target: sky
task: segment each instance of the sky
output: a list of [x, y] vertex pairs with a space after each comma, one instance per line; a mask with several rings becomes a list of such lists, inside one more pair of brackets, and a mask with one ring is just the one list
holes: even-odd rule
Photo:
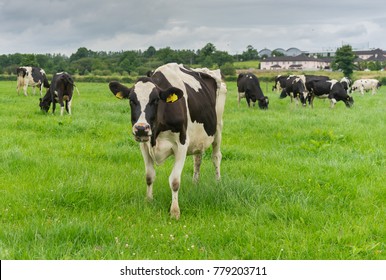
[[331, 50], [349, 44], [355, 49], [379, 48], [386, 49], [386, 8], [383, 0], [327, 0], [314, 2], [309, 0], [142, 0], [35, 0], [30, 2], [23, 0], [0, 0], [0, 54], [26, 53], [41, 54], [49, 53], [70, 55], [82, 47], [96, 51], [147, 50], [151, 45], [157, 49], [163, 48], [197, 50], [202, 48], [208, 43], [212, 43], [218, 50], [240, 55], [249, 45], [259, 51], [264, 48], [272, 49], [279, 48], [287, 49], [293, 47], [312, 52]]

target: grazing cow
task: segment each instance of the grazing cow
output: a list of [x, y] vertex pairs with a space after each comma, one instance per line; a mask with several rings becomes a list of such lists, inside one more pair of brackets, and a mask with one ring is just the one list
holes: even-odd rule
[[63, 72], [54, 74], [51, 85], [46, 94], [43, 98], [40, 98], [40, 104], [41, 109], [48, 113], [51, 103], [53, 104], [53, 108], [52, 113], [55, 113], [56, 103], [59, 103], [61, 107], [60, 115], [62, 116], [64, 111], [64, 100], [65, 102], [65, 107], [67, 112], [71, 115], [71, 107], [73, 92], [75, 86], [74, 82], [72, 78], [69, 73]]
[[306, 80], [305, 75], [290, 75], [286, 80], [286, 85], [281, 94], [280, 95], [280, 99], [282, 99], [290, 95], [291, 101], [292, 104], [294, 97], [296, 101], [296, 105], [298, 105], [299, 100], [303, 105], [304, 107], [306, 103], [305, 101], [307, 97], [308, 93], [308, 92], [305, 86], [305, 82]]
[[376, 79], [359, 79], [354, 82], [352, 86], [352, 90], [353, 92], [358, 90], [360, 91], [363, 96], [365, 91], [367, 92], [371, 90], [372, 91], [372, 95], [376, 94], [377, 89], [381, 86], [381, 83]]
[[303, 106], [306, 106], [306, 99], [310, 100], [310, 96], [311, 86], [312, 82], [329, 80], [329, 76], [306, 75], [289, 75], [286, 81], [286, 86], [280, 95], [280, 100], [290, 95], [291, 99], [291, 104], [294, 97], [296, 100], [296, 105], [298, 105], [299, 98]]
[[38, 86], [40, 90], [40, 94], [42, 97], [42, 91], [43, 87], [48, 88], [50, 87], [49, 83], [47, 79], [45, 71], [43, 69], [36, 67], [18, 67], [16, 71], [17, 73], [17, 91], [19, 95], [20, 93], [20, 89], [23, 88], [24, 94], [25, 96], [29, 95], [27, 93], [28, 86], [32, 86], [33, 88], [33, 93], [35, 96], [35, 86]]
[[286, 87], [286, 81], [288, 77], [288, 75], [282, 76], [284, 75], [278, 75], [275, 79], [275, 83], [273, 87], [272, 86], [272, 91], [282, 92], [281, 91]]
[[348, 94], [341, 83], [336, 80], [329, 80], [327, 81], [313, 81], [311, 84], [311, 92], [310, 103], [313, 108], [313, 100], [315, 97], [322, 98], [329, 98], [331, 101], [331, 108], [333, 108], [338, 101], [343, 101], [348, 108], [352, 107], [354, 102], [353, 98]]
[[254, 74], [250, 73], [240, 73], [237, 79], [238, 95], [238, 105], [240, 105], [240, 100], [245, 97], [249, 108], [251, 99], [254, 107], [257, 100], [258, 101], [258, 105], [260, 109], [268, 109], [269, 100], [268, 97], [264, 96], [263, 92], [262, 92], [258, 78]]
[[198, 69], [190, 69], [175, 63], [171, 63], [158, 67], [150, 77], [139, 78], [131, 89], [117, 82], [110, 82], [109, 87], [115, 96], [121, 99], [126, 98], [130, 99], [132, 130], [135, 140], [139, 142], [145, 165], [147, 189], [147, 198], [151, 200], [153, 196], [153, 183], [155, 179], [155, 173], [154, 164], [161, 164], [170, 156], [174, 156], [174, 166], [169, 178], [169, 183], [172, 193], [172, 201], [170, 211], [171, 217], [179, 219], [180, 211], [178, 200], [178, 193], [180, 186], [182, 169], [187, 155], [193, 155], [194, 161], [194, 169], [193, 180], [198, 181], [203, 152], [212, 144], [212, 160], [215, 167], [217, 179], [220, 179], [220, 165], [222, 156], [220, 149], [222, 128], [223, 124], [222, 119], [226, 96], [226, 84], [222, 81], [220, 70]]

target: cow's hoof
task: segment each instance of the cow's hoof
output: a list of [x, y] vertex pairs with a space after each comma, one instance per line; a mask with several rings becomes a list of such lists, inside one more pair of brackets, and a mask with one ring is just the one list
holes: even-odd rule
[[180, 216], [180, 210], [178, 209], [171, 209], [170, 212], [171, 218], [173, 218], [177, 220], [179, 220]]

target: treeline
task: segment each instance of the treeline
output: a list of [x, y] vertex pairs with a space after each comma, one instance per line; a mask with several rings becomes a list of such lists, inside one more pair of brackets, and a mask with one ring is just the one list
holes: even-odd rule
[[152, 45], [146, 51], [136, 50], [113, 52], [97, 51], [93, 51], [83, 47], [79, 48], [76, 52], [68, 56], [60, 54], [22, 54], [18, 53], [6, 55], [0, 55], [0, 74], [8, 75], [12, 75], [16, 73], [16, 68], [20, 66], [35, 66], [43, 68], [47, 74], [66, 71], [72, 74], [81, 76], [86, 75], [108, 76], [115, 75], [129, 75], [133, 76], [146, 74], [149, 70], [154, 69], [163, 64], [171, 62], [181, 63], [189, 66], [198, 67], [219, 67], [225, 75], [233, 75], [236, 73], [232, 62], [241, 60], [245, 61], [258, 59], [258, 51], [251, 46], [248, 46], [246, 51], [236, 56], [228, 54], [227, 52], [218, 50], [212, 43], [208, 43], [202, 49], [196, 50], [174, 50], [168, 47], [156, 50]]

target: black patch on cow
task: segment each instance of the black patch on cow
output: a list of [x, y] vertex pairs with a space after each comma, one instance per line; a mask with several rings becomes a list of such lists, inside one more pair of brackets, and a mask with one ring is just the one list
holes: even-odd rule
[[[213, 77], [204, 73], [200, 73], [190, 70], [191, 69], [179, 68], [182, 72], [195, 78], [200, 84], [202, 88], [197, 91], [184, 82], [188, 98], [187, 100], [191, 121], [203, 124], [204, 129], [208, 136], [213, 136], [216, 132], [217, 120], [216, 107], [216, 102], [217, 84]], [[155, 72], [151, 78], [161, 89], [166, 89], [172, 87], [170, 83], [161, 72]]]
[[189, 75], [193, 76], [196, 80], [200, 82], [201, 88], [197, 91], [192, 88], [187, 84], [185, 83], [186, 91], [187, 89], [189, 111], [192, 122], [203, 123], [204, 129], [208, 136], [212, 136], [216, 133], [217, 125], [216, 102], [217, 87], [217, 83], [214, 78], [207, 74], [198, 72], [192, 71], [188, 69], [181, 68], [181, 71]]
[[[171, 131], [175, 133], [180, 133], [179, 137], [180, 143], [184, 145], [186, 142], [187, 118], [187, 111], [185, 98], [183, 97], [183, 93], [180, 89], [174, 88], [169, 88], [168, 90], [160, 92], [160, 100], [158, 104], [157, 112], [157, 116], [154, 129], [153, 128], [154, 134], [152, 138], [152, 145], [155, 145], [155, 140], [161, 131]], [[167, 101], [169, 96], [175, 94], [178, 96], [178, 99], [172, 102]]]

